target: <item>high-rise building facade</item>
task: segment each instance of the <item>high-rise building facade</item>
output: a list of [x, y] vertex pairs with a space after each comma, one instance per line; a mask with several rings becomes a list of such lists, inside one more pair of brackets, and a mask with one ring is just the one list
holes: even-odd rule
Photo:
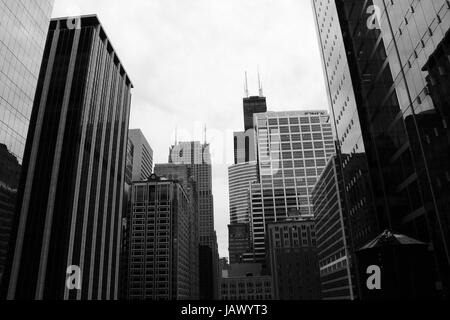
[[212, 173], [211, 156], [209, 146], [209, 144], [202, 144], [199, 142], [181, 142], [170, 149], [169, 164], [180, 164], [189, 165], [192, 171], [192, 175], [197, 184], [199, 215], [199, 227], [200, 241], [201, 245], [205, 245], [213, 247], [214, 229], [214, 212], [212, 188]]
[[355, 268], [352, 256], [352, 252], [349, 243], [347, 220], [339, 160], [338, 156], [332, 156], [318, 181], [312, 193], [312, 198], [314, 209], [314, 213], [316, 236], [316, 242], [319, 262], [322, 293], [323, 300], [352, 300], [355, 298], [353, 285], [354, 279], [353, 280], [354, 273], [350, 268]]
[[[254, 126], [254, 115], [258, 113], [267, 112], [267, 105], [266, 98], [262, 96], [262, 90], [260, 83], [260, 96], [248, 97], [243, 99], [244, 121], [244, 132], [234, 132], [234, 164], [228, 168], [229, 198], [230, 214], [229, 237], [229, 253], [231, 263], [240, 263], [244, 260], [244, 256], [248, 256], [252, 252], [251, 247], [250, 220], [250, 185], [258, 180], [258, 165], [256, 133]], [[246, 83], [246, 92], [248, 87]]]
[[312, 0], [317, 26], [332, 114], [335, 122], [336, 139], [339, 143], [339, 151], [351, 231], [351, 244], [353, 248], [360, 248], [387, 228], [429, 244], [432, 255], [431, 259], [436, 297], [450, 297], [449, 213], [448, 209], [450, 197], [448, 123], [448, 41], [450, 15], [448, 2], [444, 0], [428, 1], [350, 1], [336, 0], [327, 2]]
[[238, 264], [230, 264], [222, 275], [220, 281], [220, 294], [219, 296], [220, 300], [231, 301], [252, 301], [271, 300], [274, 298], [272, 278], [268, 275], [263, 275], [262, 270], [262, 264], [254, 263], [240, 263]]
[[221, 279], [220, 300], [225, 301], [267, 301], [274, 300], [272, 278], [266, 275], [260, 275], [258, 276], [251, 276], [231, 277], [223, 278]]
[[39, 73], [49, 24], [53, 6], [54, 0], [31, 0], [27, 1], [3, 0], [0, 4], [0, 137], [0, 285], [6, 262], [20, 176], [28, 130]]
[[257, 148], [254, 121], [254, 114], [263, 113], [267, 112], [267, 103], [266, 98], [262, 96], [262, 88], [260, 88], [261, 96], [256, 96], [245, 98], [243, 100], [244, 122], [244, 132], [234, 132], [234, 165], [258, 161], [257, 160]]
[[257, 153], [256, 136], [254, 128], [251, 128], [244, 132], [234, 132], [234, 164], [236, 165], [248, 163], [257, 161]]
[[153, 150], [145, 137], [140, 129], [130, 129], [129, 132], [129, 138], [133, 144], [134, 148], [132, 181], [146, 181], [153, 171]]
[[319, 262], [316, 241], [316, 235], [314, 219], [297, 217], [292, 217], [281, 222], [271, 222], [267, 224], [267, 262], [273, 280], [274, 298], [277, 300], [321, 300], [321, 286], [319, 270]]
[[211, 300], [218, 297], [217, 283], [219, 275], [219, 268], [217, 240], [214, 228], [214, 207], [212, 189], [212, 169], [210, 149], [210, 145], [206, 143], [194, 142], [179, 142], [178, 144], [171, 147], [169, 157], [169, 164], [187, 165], [195, 182], [197, 191], [197, 204], [199, 219], [199, 238], [200, 242], [199, 255], [200, 300]]
[[331, 124], [327, 112], [323, 111], [293, 111], [291, 112], [271, 112], [255, 115], [255, 122], [258, 147], [259, 169], [259, 176], [258, 183], [251, 184], [250, 195], [250, 204], [252, 241], [255, 258], [259, 262], [264, 262], [266, 255], [265, 247], [266, 225], [271, 222], [283, 221], [292, 213], [300, 211], [301, 215], [312, 216], [313, 210], [311, 197], [313, 188], [326, 165], [328, 158], [335, 153]]
[[230, 219], [231, 224], [240, 223], [250, 223], [250, 202], [249, 193], [251, 184], [258, 181], [258, 162], [246, 162], [248, 163], [236, 164], [228, 168], [229, 193]]
[[259, 113], [263, 113], [267, 112], [267, 103], [266, 98], [262, 96], [262, 93], [260, 96], [256, 96], [245, 98], [244, 99], [244, 123], [245, 131], [254, 129], [254, 115]]
[[[5, 286], [8, 299], [118, 299], [119, 266], [128, 128], [132, 85], [97, 16], [83, 16], [75, 20], [64, 18], [51, 20], [34, 104], [24, 158], [23, 175], [19, 189], [18, 204], [11, 242], [12, 254], [6, 270]], [[79, 271], [81, 290], [66, 285], [67, 269]]]
[[199, 231], [199, 217], [197, 183], [195, 180], [191, 166], [180, 164], [156, 164], [154, 169], [155, 175], [171, 180], [176, 181], [181, 184], [191, 200], [192, 211], [190, 225], [190, 250], [192, 258], [190, 263], [191, 267], [190, 275], [191, 281], [191, 299], [199, 299], [200, 281], [200, 267], [199, 254], [200, 250]]
[[129, 237], [130, 231], [131, 203], [131, 192], [133, 177], [132, 179], [133, 170], [134, 146], [132, 141], [128, 138], [126, 158], [125, 171], [124, 199], [122, 215], [122, 233], [121, 242], [120, 265], [119, 270], [120, 276], [119, 293], [120, 299], [127, 299], [128, 287], [128, 259], [130, 247], [129, 245], [130, 235]]
[[[196, 190], [196, 186], [197, 184], [193, 175], [193, 171], [190, 165], [184, 164], [156, 164], [154, 169], [154, 173], [158, 176], [171, 180], [178, 181], [182, 184], [185, 189], [190, 191], [194, 193], [193, 195], [193, 200], [197, 201], [196, 197], [198, 196]], [[197, 205], [197, 203], [194, 204]]]
[[251, 252], [251, 238], [250, 227], [249, 223], [233, 223], [228, 226], [229, 242], [229, 258], [231, 264], [235, 264], [242, 263], [246, 254]]
[[[431, 242], [435, 261], [435, 287], [439, 296], [450, 298], [450, 127], [450, 101], [449, 97], [450, 79], [450, 5], [448, 1], [440, 0], [425, 3], [410, 0], [408, 4], [390, 3], [386, 1], [374, 1], [374, 5], [380, 8], [380, 29], [387, 55], [398, 101], [410, 146], [409, 154], [412, 154], [412, 162], [403, 165], [405, 173], [398, 178], [397, 189], [402, 193], [402, 205], [408, 209], [402, 211], [402, 218], [390, 218], [396, 230], [421, 241]], [[405, 195], [407, 189], [420, 190], [421, 202]], [[399, 144], [395, 150], [404, 153]], [[397, 123], [394, 118], [390, 124]], [[399, 214], [394, 211], [391, 216]]]
[[180, 182], [162, 179], [153, 174], [147, 182], [134, 182], [133, 187], [132, 206], [129, 275], [129, 292], [128, 299], [133, 300], [189, 300], [198, 298], [198, 282], [194, 284], [192, 274], [198, 273], [198, 258], [197, 251], [191, 252], [193, 241], [198, 247], [198, 238], [191, 239], [191, 231], [195, 226], [192, 217], [195, 213], [192, 200]]

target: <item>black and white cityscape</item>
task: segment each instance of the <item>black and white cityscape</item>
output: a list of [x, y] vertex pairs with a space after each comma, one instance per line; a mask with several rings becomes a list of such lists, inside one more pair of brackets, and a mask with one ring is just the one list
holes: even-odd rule
[[[385, 300], [450, 300], [450, 2], [446, 0], [260, 0], [231, 1], [224, 10], [223, 1], [209, 0], [208, 11], [191, 16], [190, 1], [149, 0], [146, 8], [140, 8], [137, 0], [109, 1], [100, 12], [83, 11], [83, 0], [0, 0], [0, 300], [250, 301]], [[260, 45], [280, 56], [278, 61], [259, 61], [242, 53], [242, 59], [225, 59], [234, 49], [214, 48], [207, 54], [217, 53], [200, 71], [194, 64], [192, 73], [179, 72], [179, 79], [172, 79], [173, 95], [162, 89], [164, 80], [137, 56], [168, 55], [183, 58], [172, 59], [169, 73], [206, 54], [194, 49], [184, 58], [157, 46], [152, 33], [132, 39], [133, 28], [160, 28], [174, 52], [184, 46], [214, 46], [202, 32], [185, 40], [175, 34], [190, 32], [191, 25], [177, 24], [178, 16], [189, 15], [189, 23], [202, 25], [199, 16], [235, 14], [243, 27], [247, 23], [236, 6], [254, 7], [256, 16], [261, 8], [274, 15], [297, 2], [310, 29], [289, 30], [286, 48], [294, 42], [312, 58], [308, 61], [266, 39], [280, 38], [284, 26], [249, 35], [256, 43], [237, 41], [236, 47]], [[163, 25], [185, 26], [168, 30], [151, 15], [166, 5], [172, 11], [181, 10]], [[298, 90], [294, 106], [280, 108], [277, 90]], [[117, 5], [126, 17], [147, 9], [148, 20], [109, 18]], [[294, 77], [274, 76], [264, 68], [268, 63]], [[220, 75], [234, 61], [239, 72], [223, 80]], [[206, 84], [224, 81], [216, 95]], [[218, 79], [205, 79], [195, 73], [217, 74]], [[231, 40], [216, 34], [214, 44]], [[177, 91], [187, 104], [175, 104]], [[196, 127], [197, 135], [188, 136], [185, 129]], [[314, 62], [318, 71], [312, 73], [304, 71]], [[288, 53], [299, 67], [290, 69]], [[208, 102], [202, 108], [189, 107], [199, 101]], [[249, 28], [258, 20], [247, 16]], [[228, 26], [231, 34], [246, 33]]]

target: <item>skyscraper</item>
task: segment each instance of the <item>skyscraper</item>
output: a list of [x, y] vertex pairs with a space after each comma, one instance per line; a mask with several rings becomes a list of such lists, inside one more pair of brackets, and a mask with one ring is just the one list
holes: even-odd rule
[[240, 223], [250, 223], [249, 196], [250, 184], [258, 181], [258, 166], [257, 162], [246, 162], [248, 163], [236, 164], [228, 168], [229, 193], [230, 219], [231, 224]]
[[254, 127], [243, 132], [234, 132], [234, 163], [235, 165], [258, 161], [257, 160], [257, 152], [256, 137]]
[[210, 148], [209, 143], [202, 144], [199, 142], [179, 142], [178, 144], [171, 147], [169, 157], [169, 164], [189, 165], [191, 175], [196, 183], [198, 211], [199, 215], [199, 238], [200, 242], [199, 255], [200, 295], [200, 300], [212, 300], [218, 296], [217, 284], [219, 273], [217, 240], [214, 228], [214, 209], [212, 189], [212, 170]]
[[190, 247], [190, 277], [191, 299], [199, 299], [200, 295], [200, 277], [199, 254], [200, 250], [199, 231], [199, 207], [197, 187], [197, 183], [192, 174], [193, 172], [191, 166], [179, 164], [156, 164], [154, 171], [155, 175], [171, 180], [176, 181], [181, 184], [188, 195], [192, 206], [192, 213], [190, 216], [190, 239], [189, 243]]
[[255, 96], [247, 98], [244, 98], [244, 123], [245, 131], [250, 130], [254, 128], [254, 115], [259, 113], [263, 113], [267, 112], [267, 105], [266, 98], [261, 95], [262, 96]]
[[356, 267], [354, 264], [354, 258], [349, 243], [349, 229], [348, 229], [343, 187], [340, 167], [337, 156], [332, 156], [318, 181], [312, 193], [312, 198], [314, 209], [314, 213], [317, 249], [319, 262], [322, 291], [322, 296], [324, 300], [352, 300], [355, 298], [354, 289], [354, 272], [351, 270]]
[[316, 244], [316, 236], [314, 220], [311, 218], [291, 217], [283, 221], [275, 222], [271, 222], [267, 224], [267, 254], [269, 267], [273, 282], [274, 296], [276, 300], [321, 300], [321, 286], [319, 270], [319, 262]]
[[23, 2], [12, 0], [2, 0], [0, 6], [0, 141], [0, 285], [6, 261], [9, 241], [13, 220], [25, 146], [36, 88], [51, 14], [54, 0], [31, 0]]
[[244, 255], [251, 252], [251, 241], [250, 226], [248, 222], [246, 223], [233, 223], [228, 226], [229, 238], [229, 249], [230, 263], [235, 264], [244, 263]]
[[192, 174], [197, 186], [199, 211], [199, 227], [200, 241], [201, 245], [206, 245], [212, 247], [214, 228], [214, 213], [212, 187], [212, 174], [211, 157], [209, 149], [209, 144], [202, 144], [199, 142], [181, 142], [177, 145], [171, 147], [169, 158], [169, 164], [180, 164], [189, 165], [192, 171]]
[[[448, 43], [450, 18], [448, 1], [387, 1], [383, 0], [365, 1], [349, 1], [337, 0], [326, 2], [313, 0], [313, 4], [327, 85], [342, 170], [351, 236], [352, 249], [361, 248], [387, 228], [428, 244], [432, 257], [429, 262], [433, 270], [435, 292], [438, 297], [449, 297], [450, 287], [449, 220], [450, 184], [448, 91], [449, 81]], [[359, 292], [365, 283], [359, 283]]]
[[[245, 255], [251, 253], [250, 212], [250, 184], [258, 181], [258, 163], [256, 133], [254, 125], [254, 114], [267, 112], [267, 105], [266, 98], [262, 96], [262, 90], [261, 85], [259, 82], [260, 96], [248, 97], [243, 99], [244, 121], [244, 132], [234, 132], [234, 164], [228, 168], [229, 196], [230, 215], [229, 236], [229, 254], [231, 263], [241, 263]], [[248, 96], [248, 86], [246, 82], [246, 92]], [[249, 238], [242, 238], [246, 236]]]
[[189, 300], [198, 298], [198, 277], [193, 279], [193, 275], [198, 274], [198, 237], [192, 238], [192, 228], [196, 229], [196, 221], [191, 217], [195, 214], [193, 201], [190, 197], [188, 192], [179, 181], [162, 179], [153, 174], [147, 182], [134, 182], [133, 187], [131, 227], [131, 244], [129, 274], [129, 292], [128, 296], [130, 300]]
[[[13, 253], [8, 263], [5, 282], [9, 299], [19, 298], [30, 299], [118, 299], [120, 245], [128, 129], [132, 85], [97, 16], [83, 16], [76, 20], [64, 18], [51, 20], [31, 120], [30, 133], [27, 140], [24, 162], [24, 176], [19, 187], [18, 204], [12, 240]], [[81, 288], [66, 286], [67, 269], [79, 271]]]
[[153, 171], [153, 150], [150, 146], [147, 140], [140, 129], [130, 129], [129, 132], [129, 137], [134, 147], [133, 168], [132, 181], [146, 181]]
[[122, 217], [122, 230], [121, 245], [119, 275], [120, 279], [119, 290], [120, 299], [127, 299], [128, 287], [128, 268], [130, 244], [130, 228], [131, 206], [132, 178], [133, 168], [134, 146], [131, 140], [128, 138], [127, 149], [125, 171], [124, 198]]
[[267, 275], [256, 274], [252, 275], [246, 274], [234, 274], [230, 271], [230, 275], [221, 279], [220, 300], [225, 301], [268, 301], [273, 300], [273, 285], [271, 277]]
[[251, 185], [250, 194], [251, 231], [254, 254], [257, 262], [265, 262], [266, 254], [265, 247], [266, 225], [271, 222], [282, 221], [288, 217], [290, 213], [299, 211], [304, 216], [312, 216], [313, 212], [312, 199], [312, 191], [327, 162], [328, 158], [335, 153], [331, 124], [327, 112], [323, 111], [293, 111], [291, 112], [271, 112], [255, 115], [255, 123], [258, 147], [259, 171], [259, 177], [258, 182]]

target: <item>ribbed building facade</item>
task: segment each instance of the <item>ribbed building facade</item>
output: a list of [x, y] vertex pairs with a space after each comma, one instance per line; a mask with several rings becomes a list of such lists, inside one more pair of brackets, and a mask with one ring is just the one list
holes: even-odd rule
[[145, 137], [140, 129], [130, 129], [129, 132], [129, 140], [133, 143], [134, 149], [133, 163], [132, 178], [133, 181], [144, 181], [148, 179], [153, 171], [153, 150]]
[[250, 195], [250, 203], [252, 240], [255, 259], [259, 262], [264, 262], [266, 257], [265, 243], [266, 227], [268, 223], [280, 221], [287, 218], [290, 213], [299, 211], [301, 215], [312, 216], [313, 210], [311, 197], [313, 188], [326, 165], [328, 158], [335, 153], [332, 130], [328, 113], [324, 111], [295, 111], [291, 112], [271, 112], [255, 115], [255, 122], [257, 135], [259, 168], [259, 176], [258, 183], [251, 184]]
[[319, 261], [322, 296], [324, 300], [352, 300], [355, 298], [354, 289], [354, 274], [351, 269], [356, 267], [349, 243], [349, 229], [347, 224], [347, 220], [340, 167], [337, 156], [332, 156], [318, 181], [312, 193], [312, 198], [314, 209], [314, 213], [316, 236], [316, 242]]
[[[376, 0], [372, 1], [348, 1], [340, 0], [328, 1], [312, 0], [313, 4], [332, 114], [334, 122], [342, 171], [351, 237], [351, 245], [355, 250], [372, 240], [386, 229], [394, 230], [407, 236], [429, 244], [432, 257], [429, 261], [433, 276], [436, 297], [449, 297], [450, 287], [450, 220], [449, 215], [450, 193], [449, 128], [449, 100], [448, 95], [450, 7], [446, 0], [426, 1], [409, 0], [401, 1]], [[360, 289], [366, 284], [362, 281], [357, 285]]]
[[[51, 21], [34, 104], [24, 160], [24, 176], [19, 187], [18, 204], [12, 242], [13, 253], [7, 270], [7, 298], [12, 299], [118, 299], [119, 267], [128, 129], [132, 85], [97, 16], [86, 16], [78, 19], [56, 19]], [[73, 289], [66, 285], [67, 269], [72, 266], [80, 269], [81, 289]]]
[[30, 0], [26, 1], [4, 0], [0, 2], [0, 139], [0, 286], [8, 253], [10, 235], [13, 222], [19, 183], [26, 141], [36, 88], [51, 14], [54, 0]]
[[251, 184], [258, 181], [258, 166], [257, 162], [248, 162], [231, 166], [228, 170], [229, 192], [230, 214], [230, 218], [231, 224], [238, 223], [250, 223], [250, 203], [249, 192]]

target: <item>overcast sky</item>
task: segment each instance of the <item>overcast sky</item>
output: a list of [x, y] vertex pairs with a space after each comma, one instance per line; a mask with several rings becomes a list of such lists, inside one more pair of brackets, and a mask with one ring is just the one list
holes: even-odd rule
[[259, 66], [269, 109], [273, 111], [316, 109], [328, 109], [321, 62], [310, 0], [83, 0], [56, 0], [53, 17], [97, 14], [134, 85], [131, 115], [130, 128], [141, 128], [154, 150], [156, 163], [167, 163], [169, 146], [174, 143], [176, 126], [180, 140], [204, 140], [203, 125], [208, 127], [207, 139], [213, 151], [213, 191], [215, 199], [215, 222], [221, 256], [228, 256], [228, 242], [227, 225], [229, 221], [227, 168], [233, 161], [232, 131], [243, 131], [243, 116], [242, 99], [244, 95], [244, 72], [248, 70], [250, 95], [258, 95], [257, 66]]

